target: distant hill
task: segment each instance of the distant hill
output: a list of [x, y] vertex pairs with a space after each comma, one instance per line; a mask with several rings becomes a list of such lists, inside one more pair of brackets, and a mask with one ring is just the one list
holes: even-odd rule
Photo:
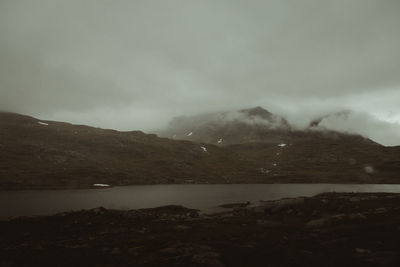
[[126, 185], [135, 184], [200, 183], [270, 183], [295, 182], [318, 183], [324, 182], [335, 183], [396, 183], [400, 181], [398, 174], [400, 169], [400, 147], [385, 147], [361, 136], [329, 132], [309, 130], [302, 131], [294, 130], [285, 119], [260, 108], [225, 113], [200, 115], [193, 118], [184, 118], [176, 119], [169, 130], [177, 135], [173, 139], [181, 138], [190, 140], [175, 140], [137, 131], [122, 132], [60, 122], [40, 120], [32, 117], [12, 113], [0, 112], [0, 188], [66, 188], [91, 187], [95, 184]]

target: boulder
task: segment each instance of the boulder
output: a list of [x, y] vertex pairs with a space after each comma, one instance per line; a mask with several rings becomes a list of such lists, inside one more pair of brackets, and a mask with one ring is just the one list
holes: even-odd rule
[[305, 204], [305, 200], [302, 196], [298, 198], [291, 198], [272, 201], [265, 202], [261, 205], [253, 208], [253, 211], [260, 212], [261, 210], [264, 212], [278, 212], [284, 210], [291, 209], [295, 209]]

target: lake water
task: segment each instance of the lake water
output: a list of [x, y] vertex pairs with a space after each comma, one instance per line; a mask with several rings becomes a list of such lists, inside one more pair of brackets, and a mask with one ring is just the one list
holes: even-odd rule
[[149, 208], [172, 204], [181, 205], [191, 208], [196, 208], [204, 211], [211, 210], [221, 204], [244, 202], [256, 202], [260, 200], [273, 200], [287, 197], [310, 196], [325, 192], [377, 192], [400, 193], [400, 185], [337, 184], [224, 184], [218, 185], [212, 184], [200, 185], [154, 185], [128, 186], [99, 189], [71, 190], [33, 190], [11, 191], [0, 191], [0, 219], [4, 219], [17, 216], [29, 216], [53, 214], [66, 211], [95, 208], [101, 206], [111, 209], [126, 209]]

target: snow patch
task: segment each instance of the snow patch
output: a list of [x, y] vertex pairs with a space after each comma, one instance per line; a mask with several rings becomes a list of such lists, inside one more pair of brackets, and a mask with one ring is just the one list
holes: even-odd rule
[[108, 187], [111, 185], [107, 184], [93, 184], [93, 186], [98, 187]]
[[277, 163], [275, 163], [271, 164], [275, 167], [277, 166]]
[[366, 165], [364, 168], [364, 171], [368, 174], [373, 174], [375, 171], [374, 167], [370, 165]]
[[200, 147], [203, 151], [204, 152], [208, 152], [206, 148], [207, 147], [202, 146]]
[[186, 135], [188, 136], [192, 136], [193, 132], [191, 132]]
[[260, 168], [260, 172], [264, 174], [266, 174], [270, 173], [270, 170], [262, 168]]
[[38, 124], [46, 126], [50, 125], [47, 123], [43, 123], [45, 122], [38, 121]]
[[288, 145], [284, 143], [283, 143], [277, 145], [280, 147], [284, 147]]
[[223, 139], [222, 138], [218, 140], [217, 143], [220, 144], [222, 143]]

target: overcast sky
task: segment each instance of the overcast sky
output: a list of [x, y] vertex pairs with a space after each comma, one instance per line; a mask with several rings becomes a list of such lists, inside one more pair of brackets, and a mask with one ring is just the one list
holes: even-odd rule
[[360, 132], [387, 144], [400, 144], [400, 0], [394, 0], [302, 0], [252, 1], [184, 0], [180, 1], [76, 0], [0, 0], [0, 109], [32, 115], [45, 119], [61, 120], [123, 130], [140, 129], [147, 131], [166, 125], [173, 116], [260, 106], [287, 116], [294, 123], [303, 124], [317, 115], [348, 109], [354, 110], [359, 114], [342, 127], [360, 128]]

